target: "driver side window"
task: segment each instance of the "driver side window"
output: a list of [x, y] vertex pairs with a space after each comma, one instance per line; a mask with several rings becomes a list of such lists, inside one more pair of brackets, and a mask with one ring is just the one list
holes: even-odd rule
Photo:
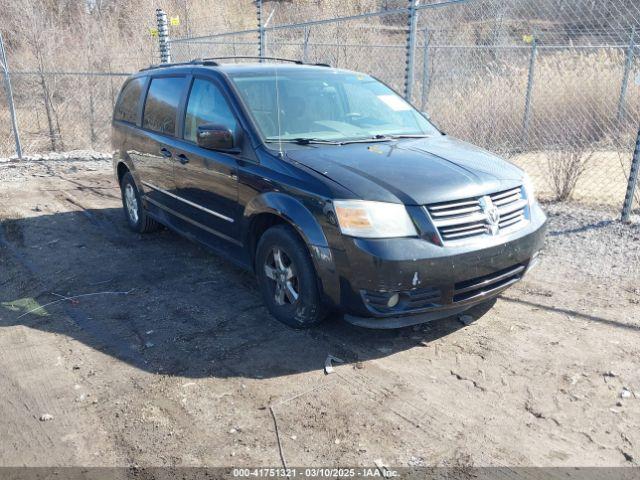
[[236, 128], [237, 122], [225, 98], [216, 85], [209, 81], [196, 78], [193, 82], [186, 110], [184, 128], [184, 139], [196, 143], [197, 127], [203, 124], [218, 124], [230, 128], [233, 132]]

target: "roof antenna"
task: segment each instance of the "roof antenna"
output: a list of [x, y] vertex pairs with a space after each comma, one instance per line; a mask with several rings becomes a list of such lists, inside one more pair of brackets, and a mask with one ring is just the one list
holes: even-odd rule
[[278, 140], [278, 145], [280, 158], [284, 158], [284, 155], [282, 145], [281, 130], [280, 107], [279, 81], [278, 72], [278, 66], [277, 62], [274, 63], [275, 69], [275, 77], [276, 99], [276, 106], [277, 112], [276, 116], [277, 118]]

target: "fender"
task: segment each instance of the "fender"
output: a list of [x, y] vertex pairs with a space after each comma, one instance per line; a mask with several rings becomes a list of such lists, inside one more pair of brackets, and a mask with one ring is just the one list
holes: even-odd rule
[[[255, 197], [246, 205], [243, 216], [243, 240], [245, 245], [250, 245], [251, 221], [258, 214], [269, 213], [280, 217], [294, 228], [302, 238], [309, 249], [316, 271], [321, 283], [323, 293], [332, 304], [338, 305], [340, 301], [340, 284], [331, 249], [323, 230], [319, 222], [310, 209], [297, 199], [283, 193], [270, 191]], [[318, 203], [318, 211], [322, 212], [322, 206]]]
[[[144, 195], [145, 189], [142, 184], [141, 180], [136, 170], [133, 162], [130, 157], [126, 156], [126, 157], [119, 155], [114, 154], [113, 161], [114, 177], [119, 186], [119, 175], [118, 170], [121, 164], [130, 172], [139, 191]], [[143, 202], [147, 202], [146, 201], [143, 195]]]

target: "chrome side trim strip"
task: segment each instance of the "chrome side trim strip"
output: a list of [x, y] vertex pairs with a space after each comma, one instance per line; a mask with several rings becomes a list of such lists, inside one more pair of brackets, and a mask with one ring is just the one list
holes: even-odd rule
[[207, 208], [176, 195], [169, 192], [161, 188], [147, 182], [142, 181], [142, 184], [146, 186], [169, 196], [185, 203], [193, 207], [215, 216], [224, 220], [228, 222], [233, 223], [235, 219], [233, 219], [213, 210]]
[[198, 227], [210, 233], [230, 242], [239, 246], [242, 246], [242, 243], [237, 240], [208, 227], [199, 223], [173, 210], [150, 198], [146, 197], [147, 201], [161, 209], [182, 220]]

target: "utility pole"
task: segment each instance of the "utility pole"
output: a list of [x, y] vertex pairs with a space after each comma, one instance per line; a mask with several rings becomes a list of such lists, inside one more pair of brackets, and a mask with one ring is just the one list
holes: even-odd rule
[[158, 35], [159, 43], [160, 57], [161, 63], [170, 63], [171, 61], [170, 43], [168, 25], [167, 14], [161, 9], [157, 9], [156, 11]]
[[420, 0], [409, 0], [409, 5], [408, 32], [406, 52], [406, 63], [405, 76], [404, 93], [405, 99], [409, 102], [411, 102], [413, 90], [414, 73], [415, 63], [416, 35], [417, 37], [417, 19], [418, 15], [417, 6]]

